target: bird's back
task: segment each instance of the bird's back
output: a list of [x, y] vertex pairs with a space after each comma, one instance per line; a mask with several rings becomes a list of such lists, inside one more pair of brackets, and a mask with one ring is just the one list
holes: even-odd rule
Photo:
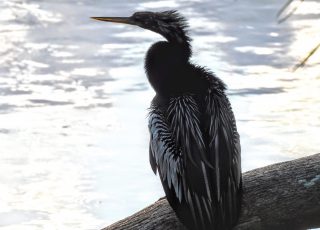
[[239, 138], [230, 104], [224, 92], [224, 86], [222, 82], [210, 73], [200, 67], [192, 66], [193, 75], [205, 82], [207, 87], [198, 91], [191, 91], [169, 97], [156, 96], [152, 104], [149, 125], [151, 135], [150, 148], [150, 161], [154, 171], [158, 171], [168, 200], [180, 220], [190, 229], [208, 230], [217, 229], [225, 230], [231, 228], [237, 220], [240, 207], [241, 179], [240, 147]]

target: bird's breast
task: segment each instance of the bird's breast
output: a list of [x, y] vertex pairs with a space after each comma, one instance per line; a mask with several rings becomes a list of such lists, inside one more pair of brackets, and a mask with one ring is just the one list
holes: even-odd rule
[[165, 94], [169, 93], [173, 90], [178, 88], [176, 82], [180, 77], [179, 71], [182, 67], [181, 61], [179, 57], [175, 56], [165, 43], [157, 43], [151, 47], [148, 52], [146, 58], [145, 63], [145, 67], [147, 76], [150, 83], [157, 93], [161, 94]]
[[200, 77], [196, 75], [191, 65], [188, 61], [188, 56], [185, 55], [181, 47], [171, 44], [168, 42], [158, 42], [151, 46], [147, 53], [145, 61], [145, 68], [148, 79], [150, 83], [157, 93], [163, 95], [178, 95], [186, 93], [191, 93], [197, 90], [199, 85]]

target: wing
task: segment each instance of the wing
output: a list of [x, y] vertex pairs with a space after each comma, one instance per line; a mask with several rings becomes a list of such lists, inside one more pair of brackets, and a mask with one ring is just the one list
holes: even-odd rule
[[150, 163], [155, 173], [159, 171], [160, 178], [168, 200], [180, 220], [191, 229], [199, 229], [203, 230], [214, 229], [228, 229], [237, 217], [240, 184], [240, 148], [238, 135], [236, 131], [234, 118], [228, 101], [224, 94], [218, 95], [208, 91], [207, 95], [199, 101], [194, 95], [186, 95], [172, 98], [166, 111], [158, 109], [152, 109], [149, 119], [150, 141]]
[[206, 130], [208, 137], [208, 149], [209, 161], [214, 165], [211, 175], [214, 175], [211, 181], [215, 192], [218, 212], [217, 220], [219, 220], [218, 226], [219, 226], [223, 229], [229, 229], [236, 223], [240, 211], [241, 191], [242, 187], [241, 172], [241, 161], [240, 156], [241, 152], [239, 135], [237, 131], [235, 119], [228, 99], [222, 90], [209, 90], [205, 99], [206, 109], [204, 118]]
[[192, 229], [197, 225], [197, 229], [206, 229], [206, 226], [213, 226], [214, 213], [213, 204], [211, 197], [214, 192], [211, 188], [209, 179], [210, 179], [208, 168], [212, 167], [208, 161], [206, 155], [206, 149], [199, 118], [200, 114], [196, 102], [191, 95], [172, 98], [165, 113], [159, 109], [153, 109], [150, 114], [149, 119], [150, 141], [150, 163], [154, 172], [159, 172], [160, 178], [168, 200], [174, 210], [181, 221]]
[[[205, 138], [201, 124], [202, 115], [199, 107], [201, 103], [195, 95], [183, 95], [171, 99], [168, 108], [168, 120], [177, 146], [181, 151], [181, 157], [183, 169], [181, 177], [182, 178], [183, 192], [183, 208], [186, 209], [184, 213], [178, 215], [182, 216], [182, 221], [191, 229], [212, 229], [215, 224], [215, 202], [212, 198], [215, 193], [213, 186], [211, 184], [211, 173], [213, 166], [208, 157]], [[176, 210], [180, 211], [181, 207], [176, 207]]]
[[176, 198], [181, 202], [182, 198], [182, 181], [181, 177], [182, 173], [182, 165], [181, 154], [176, 147], [175, 143], [165, 118], [161, 111], [154, 108], [150, 113], [149, 118], [150, 143], [149, 152], [149, 157], [151, 166], [155, 174], [159, 170], [159, 175], [166, 192], [166, 190], [172, 190]]

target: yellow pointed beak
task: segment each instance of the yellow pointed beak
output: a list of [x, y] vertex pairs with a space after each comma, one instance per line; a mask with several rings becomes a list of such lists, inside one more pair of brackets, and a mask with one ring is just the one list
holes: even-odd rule
[[93, 19], [101, 21], [110, 22], [118, 23], [127, 24], [135, 25], [132, 20], [128, 17], [90, 17]]

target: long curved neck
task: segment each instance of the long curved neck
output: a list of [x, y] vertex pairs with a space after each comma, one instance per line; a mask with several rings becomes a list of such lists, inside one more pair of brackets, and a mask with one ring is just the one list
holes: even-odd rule
[[[145, 61], [145, 67], [149, 82], [157, 93], [159, 95], [163, 95], [165, 96], [179, 94], [186, 91], [189, 86], [186, 81], [188, 81], [190, 76], [189, 69], [190, 45], [187, 43], [168, 42], [162, 41], [163, 42], [158, 42], [152, 45], [147, 54]], [[186, 84], [181, 84], [183, 82]]]
[[191, 45], [189, 41], [179, 41], [172, 39], [169, 40], [167, 37], [168, 42], [174, 46], [179, 47], [181, 47], [176, 49], [180, 51], [178, 52], [181, 52], [184, 57], [184, 59], [185, 57], [188, 61], [192, 54], [192, 49]]
[[190, 37], [189, 37], [184, 29], [180, 28], [176, 28], [172, 27], [174, 28], [168, 28], [160, 32], [160, 33], [168, 42], [174, 46], [179, 47], [181, 47], [182, 52], [184, 52], [184, 55], [188, 57], [188, 59], [189, 59], [192, 53], [190, 41], [191, 41]]

